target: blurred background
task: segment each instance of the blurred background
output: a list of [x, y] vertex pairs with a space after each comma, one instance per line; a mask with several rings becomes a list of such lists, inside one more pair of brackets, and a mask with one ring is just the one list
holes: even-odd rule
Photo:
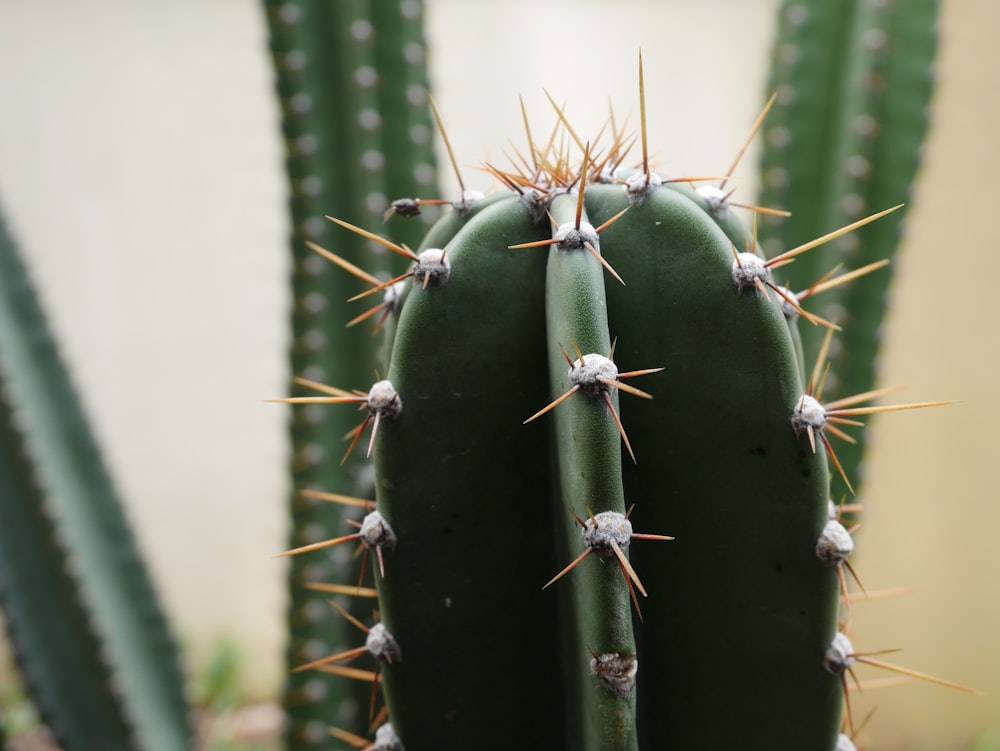
[[[239, 655], [239, 689], [245, 702], [275, 698], [282, 680], [284, 562], [273, 560], [287, 538], [285, 410], [261, 400], [285, 395], [288, 304], [287, 213], [282, 146], [262, 8], [249, 0], [37, 0], [31, 3], [0, 2], [0, 200], [51, 316], [195, 676], [223, 651]], [[867, 734], [883, 749], [1000, 749], [1000, 544], [1000, 499], [990, 468], [997, 459], [1000, 401], [995, 396], [998, 338], [989, 322], [995, 242], [986, 230], [1000, 198], [991, 175], [999, 171], [1000, 61], [994, 38], [1000, 7], [994, 0], [944, 1], [938, 89], [930, 137], [898, 267], [882, 372], [883, 384], [909, 383], [906, 400], [958, 399], [960, 405], [876, 419], [856, 568], [867, 590], [911, 585], [914, 595], [855, 604], [853, 633], [861, 650], [902, 649], [893, 661], [984, 690], [978, 698], [921, 683], [867, 693], [857, 703], [856, 717], [877, 706]], [[636, 55], [645, 54], [651, 145], [670, 174], [717, 174], [726, 168], [762, 105], [777, 3], [773, 0], [510, 0], [504, 3], [427, 0], [433, 90], [470, 186], [489, 187], [474, 166], [522, 138], [518, 95], [542, 124], [552, 120], [543, 90], [551, 91], [583, 134], [597, 133], [610, 101], [637, 122]], [[739, 196], [755, 193], [753, 152], [738, 172]], [[0, 654], [0, 687], [11, 681], [9, 657]], [[447, 196], [456, 185], [441, 161]]]

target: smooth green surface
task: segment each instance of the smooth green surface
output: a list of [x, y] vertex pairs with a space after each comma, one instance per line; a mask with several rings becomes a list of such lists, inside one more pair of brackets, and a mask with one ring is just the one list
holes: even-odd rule
[[[834, 570], [819, 563], [813, 549], [827, 516], [827, 469], [823, 454], [813, 455], [788, 422], [801, 389], [793, 351], [780, 311], [753, 291], [738, 294], [729, 276], [732, 260], [729, 240], [698, 208], [676, 192], [660, 189], [603, 234], [602, 251], [629, 286], [608, 286], [609, 318], [620, 334], [616, 357], [622, 370], [663, 365], [665, 372], [646, 377], [641, 385], [655, 395], [652, 401], [623, 400], [622, 416], [639, 461], [623, 465], [626, 502], [637, 504], [632, 518], [636, 531], [675, 535], [673, 542], [636, 542], [632, 560], [650, 595], [643, 603], [644, 622], [635, 624], [639, 655], [638, 690], [640, 740], [642, 748], [799, 750], [832, 748], [841, 717], [840, 682], [822, 669], [822, 655], [836, 628], [838, 586]], [[589, 191], [588, 210], [594, 222], [602, 222], [625, 206], [620, 191], [598, 187]]]
[[[578, 676], [584, 696], [585, 748], [601, 751], [636, 749], [635, 692], [623, 697], [611, 691], [591, 673], [588, 649], [597, 654], [635, 655], [629, 591], [617, 561], [592, 554], [553, 587], [572, 587], [576, 614], [573, 620], [582, 646], [577, 653]], [[579, 527], [572, 515], [586, 519], [589, 512], [626, 512], [622, 482], [622, 450], [620, 433], [603, 399], [578, 392], [541, 419], [554, 421], [554, 439], [559, 471], [561, 514], [570, 542], [570, 560], [585, 550]], [[563, 349], [575, 360], [574, 341], [584, 356], [593, 353], [609, 357], [611, 346], [605, 290], [605, 270], [596, 258], [584, 249], [563, 250], [556, 244], [548, 251], [545, 298], [549, 378], [552, 400], [560, 396], [570, 388]], [[562, 195], [552, 201], [551, 216], [558, 225], [575, 222], [577, 195]], [[612, 393], [612, 403], [617, 406], [618, 398]], [[609, 284], [620, 284], [611, 277]]]
[[474, 217], [446, 248], [453, 266], [447, 287], [411, 290], [400, 320], [389, 377], [403, 399], [402, 415], [382, 425], [375, 448], [378, 506], [395, 530], [399, 544], [386, 560], [386, 578], [378, 582], [381, 617], [401, 646], [403, 661], [384, 667], [384, 690], [394, 724], [409, 751], [451, 749], [571, 748], [573, 689], [563, 681], [562, 651], [568, 647], [558, 619], [560, 594], [541, 587], [566, 561], [552, 541], [556, 512], [551, 501], [550, 430], [544, 423], [526, 426], [521, 423], [548, 401], [544, 320], [545, 249], [510, 250], [507, 245], [548, 237], [547, 228], [534, 225], [519, 203], [504, 200]]
[[[11, 568], [3, 586], [16, 618], [13, 636], [24, 635], [28, 641], [41, 637], [43, 628], [77, 625], [100, 635], [100, 655], [81, 655], [73, 660], [107, 667], [87, 675], [95, 693], [109, 690], [112, 679], [137, 743], [152, 751], [174, 751], [187, 748], [192, 734], [177, 650], [112, 483], [23, 264], [9, 236], [0, 225], [0, 367], [4, 376], [7, 405], [16, 405], [17, 434], [7, 432], [10, 455], [4, 495], [4, 543]], [[36, 667], [48, 683], [40, 699], [52, 703], [43, 709], [56, 721], [55, 703], [70, 700], [53, 692], [64, 681], [70, 693], [77, 676], [60, 674], [71, 666], [25, 665], [30, 681]], [[38, 597], [49, 584], [72, 602], [52, 603], [68, 621], [46, 624], [53, 612], [41, 612]], [[77, 648], [96, 647], [85, 633], [67, 631], [64, 635]], [[37, 548], [22, 554], [39, 556], [37, 580], [19, 550], [35, 541]], [[99, 732], [111, 732], [116, 720], [110, 717], [105, 696]], [[37, 641], [31, 649], [26, 643], [21, 656], [30, 659], [43, 647]], [[95, 748], [85, 733], [73, 741], [78, 748]], [[25, 457], [30, 457], [32, 490], [23, 474]], [[68, 567], [74, 571], [78, 590], [74, 592], [65, 574]], [[37, 504], [44, 495], [45, 507], [26, 508], [23, 504]], [[77, 718], [89, 714], [85, 707], [74, 708]], [[52, 538], [57, 526], [61, 545], [55, 547]], [[95, 723], [99, 721], [96, 695], [94, 699]], [[2, 418], [9, 423], [12, 413], [6, 410]], [[91, 700], [77, 692], [77, 699]], [[69, 729], [55, 728], [60, 735]]]

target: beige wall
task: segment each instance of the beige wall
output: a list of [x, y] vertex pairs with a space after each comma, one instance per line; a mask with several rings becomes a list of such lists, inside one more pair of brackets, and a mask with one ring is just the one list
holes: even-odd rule
[[[280, 678], [282, 564], [269, 557], [284, 544], [283, 411], [259, 400], [283, 393], [286, 291], [284, 185], [261, 13], [255, 2], [102, 0], [90, 3], [42, 0], [0, 5], [0, 198], [38, 279], [178, 627], [199, 653], [228, 633], [253, 653], [251, 680], [259, 692], [272, 691]], [[855, 605], [855, 632], [863, 649], [902, 647], [901, 663], [993, 690], [991, 697], [971, 699], [936, 687], [908, 686], [867, 696], [878, 705], [870, 736], [887, 741], [905, 736], [933, 750], [995, 722], [1000, 675], [998, 571], [996, 493], [987, 474], [996, 452], [997, 399], [991, 395], [997, 343], [986, 306], [994, 290], [986, 256], [995, 252], [985, 233], [1000, 194], [992, 187], [1000, 162], [993, 138], [1000, 125], [996, 87], [1000, 66], [989, 31], [1000, 23], [1000, 6], [990, 0], [955, 0], [946, 6], [939, 106], [894, 302], [884, 381], [913, 383], [908, 399], [957, 398], [964, 403], [932, 413], [892, 415], [879, 421], [865, 524], [856, 565], [867, 588], [918, 585], [917, 596]], [[545, 118], [543, 87], [570, 103], [568, 112], [584, 133], [595, 133], [610, 94], [619, 112], [636, 112], [635, 50], [645, 50], [652, 140], [666, 169], [675, 173], [724, 170], [759, 105], [774, 2], [617, 2], [532, 2], [478, 3], [430, 0], [435, 93], [462, 162], [471, 166], [485, 154], [499, 155], [511, 133], [520, 136], [517, 94]], [[740, 191], [752, 196], [752, 161], [748, 161]], [[586, 58], [572, 52], [583, 38], [593, 50]]]

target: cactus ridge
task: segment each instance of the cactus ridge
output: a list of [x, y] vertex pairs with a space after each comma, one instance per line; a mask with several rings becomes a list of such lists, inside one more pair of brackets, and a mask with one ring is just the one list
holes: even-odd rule
[[[844, 742], [846, 684], [825, 655], [838, 640], [852, 541], [831, 499], [828, 460], [847, 479], [827, 439], [860, 414], [941, 403], [855, 408], [886, 390], [821, 404], [822, 365], [807, 374], [795, 335], [799, 318], [834, 332], [836, 325], [805, 312], [798, 302], [882, 267], [880, 261], [836, 277], [838, 268], [796, 295], [775, 283], [773, 270], [894, 210], [887, 209], [765, 260], [752, 233], [728, 212], [723, 225], [705, 192], [650, 171], [644, 140], [642, 165], [621, 168], [624, 139], [613, 123], [610, 155], [596, 161], [557, 106], [561, 125], [584, 156], [578, 167], [554, 143], [537, 149], [526, 122], [530, 155], [508, 172], [487, 166], [504, 187], [467, 211], [448, 214], [431, 232], [437, 263], [449, 259], [449, 276], [434, 285], [417, 277], [418, 258], [412, 253], [413, 279], [395, 318], [388, 378], [401, 406], [371, 439], [377, 508], [395, 534], [384, 577], [376, 579], [381, 620], [399, 643], [403, 657], [383, 667], [381, 683], [394, 730], [407, 749], [544, 747], [597, 749], [678, 748], [834, 749]], [[778, 706], [793, 719], [755, 745], [745, 731]], [[668, 545], [630, 546], [634, 539], [675, 540]], [[655, 534], [633, 532], [632, 511]], [[623, 381], [645, 375], [641, 390]]]

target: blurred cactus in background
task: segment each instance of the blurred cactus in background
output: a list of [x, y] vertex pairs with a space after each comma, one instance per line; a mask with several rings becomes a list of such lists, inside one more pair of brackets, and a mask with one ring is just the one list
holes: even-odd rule
[[40, 713], [64, 749], [139, 749], [176, 751], [190, 747], [192, 736], [178, 652], [131, 534], [121, 506], [14, 242], [0, 221], [0, 600], [14, 653]]

